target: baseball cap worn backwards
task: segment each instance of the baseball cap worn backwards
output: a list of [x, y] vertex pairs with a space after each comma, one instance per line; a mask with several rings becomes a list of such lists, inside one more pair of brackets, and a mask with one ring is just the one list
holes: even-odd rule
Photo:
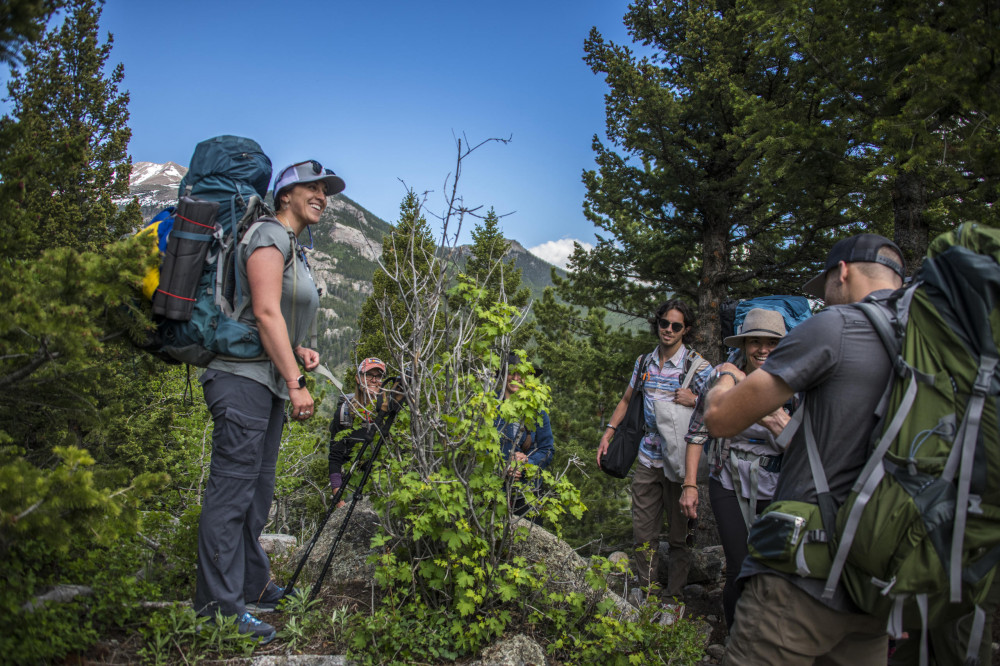
[[324, 168], [317, 160], [307, 160], [286, 167], [278, 173], [273, 190], [276, 201], [283, 190], [294, 185], [318, 181], [324, 182], [327, 187], [327, 197], [342, 192], [346, 186], [345, 181], [331, 170]]
[[896, 244], [881, 235], [866, 233], [856, 235], [837, 242], [829, 252], [823, 272], [806, 283], [802, 289], [806, 294], [822, 299], [825, 292], [825, 282], [828, 271], [834, 268], [842, 261], [846, 263], [866, 262], [877, 263], [887, 266], [905, 280], [905, 266], [887, 257], [879, 256], [879, 252], [884, 246], [893, 249], [901, 259], [902, 253]]

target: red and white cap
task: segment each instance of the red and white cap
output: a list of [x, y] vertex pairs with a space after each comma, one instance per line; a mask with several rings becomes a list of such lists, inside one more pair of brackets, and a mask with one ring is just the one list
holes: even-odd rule
[[383, 374], [386, 370], [386, 364], [377, 357], [370, 357], [363, 360], [358, 367], [358, 375], [362, 375], [372, 369], [376, 368], [382, 370]]

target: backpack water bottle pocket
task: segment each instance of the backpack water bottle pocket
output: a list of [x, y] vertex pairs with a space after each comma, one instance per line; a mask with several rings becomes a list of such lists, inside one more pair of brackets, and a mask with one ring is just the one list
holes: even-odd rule
[[182, 197], [174, 215], [174, 220], [160, 268], [159, 285], [152, 298], [153, 314], [177, 321], [187, 321], [191, 319], [206, 258], [216, 236], [215, 220], [219, 206], [216, 202], [203, 201]]
[[748, 548], [752, 557], [778, 571], [814, 578], [825, 578], [829, 570], [831, 561], [826, 534], [822, 526], [822, 520], [818, 505], [796, 501], [782, 501], [771, 504], [758, 518], [751, 527], [748, 539]]

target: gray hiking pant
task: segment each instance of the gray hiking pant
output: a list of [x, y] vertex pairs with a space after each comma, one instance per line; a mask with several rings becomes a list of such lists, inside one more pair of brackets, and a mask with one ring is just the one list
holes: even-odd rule
[[284, 400], [273, 395], [267, 387], [255, 381], [226, 372], [208, 369], [201, 378], [206, 402], [214, 422], [211, 467], [203, 502], [198, 535], [198, 568], [194, 609], [201, 614], [210, 615], [218, 609], [225, 615], [242, 614], [245, 610], [245, 600], [258, 598], [270, 581], [270, 563], [258, 540], [267, 520], [274, 493], [276, 464], [284, 419]]
[[658, 551], [659, 541], [665, 513], [668, 521], [668, 581], [664, 594], [669, 597], [681, 597], [686, 583], [692, 559], [691, 551], [688, 542], [689, 522], [679, 506], [682, 484], [672, 482], [664, 476], [662, 469], [647, 467], [640, 462], [636, 462], [631, 486], [633, 530], [637, 574], [641, 585], [646, 586], [659, 580], [658, 567], [659, 558]]

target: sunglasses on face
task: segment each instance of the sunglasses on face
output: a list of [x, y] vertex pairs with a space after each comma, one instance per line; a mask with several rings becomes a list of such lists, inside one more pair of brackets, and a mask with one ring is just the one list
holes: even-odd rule
[[384, 373], [380, 372], [365, 372], [364, 376], [366, 380], [377, 380], [381, 381], [384, 377]]
[[685, 327], [684, 323], [678, 322], [671, 322], [660, 317], [657, 321], [658, 327], [661, 329], [668, 329], [668, 328], [674, 332], [678, 332], [682, 331]]

